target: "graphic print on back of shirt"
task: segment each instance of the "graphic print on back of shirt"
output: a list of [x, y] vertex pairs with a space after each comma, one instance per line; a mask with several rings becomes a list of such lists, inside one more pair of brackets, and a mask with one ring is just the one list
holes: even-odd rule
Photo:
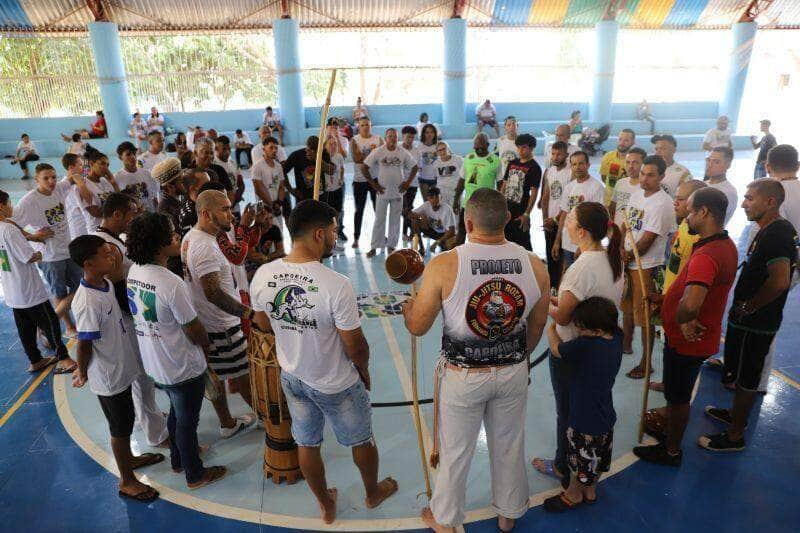
[[4, 249], [0, 249], [0, 270], [8, 272], [11, 272], [11, 267], [7, 251]]
[[127, 194], [133, 197], [140, 202], [150, 197], [146, 182], [139, 182], [138, 183], [128, 184], [122, 192]]
[[[269, 303], [269, 311], [271, 318], [299, 328], [304, 328], [317, 329], [317, 324], [316, 319], [310, 318], [305, 310], [315, 308], [308, 300], [306, 290], [302, 287], [298, 285], [289, 285], [282, 288], [277, 292], [273, 301]], [[310, 291], [314, 292], [318, 288], [312, 285], [308, 287]]]

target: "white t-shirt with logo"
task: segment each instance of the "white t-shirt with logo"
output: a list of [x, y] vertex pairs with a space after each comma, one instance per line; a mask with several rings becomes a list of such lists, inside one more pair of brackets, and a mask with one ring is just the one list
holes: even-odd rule
[[53, 192], [49, 195], [42, 194], [37, 188], [25, 194], [14, 209], [13, 220], [18, 223], [20, 227], [30, 227], [37, 231], [44, 228], [49, 228], [55, 234], [41, 243], [35, 243], [34, 248], [42, 252], [42, 262], [49, 262], [59, 261], [69, 258], [68, 246], [70, 241], [70, 236], [65, 203], [66, 197], [70, 194], [72, 185], [65, 179], [58, 182]]
[[[359, 150], [362, 156], [363, 160], [374, 150], [381, 144], [381, 137], [376, 135], [367, 138], [363, 138], [360, 134], [355, 136], [351, 140], [351, 142], [355, 143], [355, 148]], [[353, 182], [365, 182], [366, 180], [363, 174], [363, 163], [354, 163], [354, 173]]]
[[[641, 189], [630, 196], [626, 211], [626, 221], [637, 244], [645, 232], [650, 232], [657, 235], [655, 239], [647, 251], [641, 254], [642, 268], [647, 269], [662, 265], [665, 261], [666, 240], [670, 234], [677, 230], [676, 224], [673, 199], [661, 189], [647, 197]], [[625, 249], [630, 251], [631, 247], [628, 237], [624, 241]], [[635, 259], [626, 267], [636, 269]]]
[[160, 152], [155, 154], [149, 151], [139, 154], [138, 161], [141, 168], [151, 173], [153, 167], [160, 162], [164, 160], [168, 157], [166, 153]]
[[287, 372], [311, 387], [325, 394], [333, 394], [343, 391], [355, 384], [360, 377], [345, 352], [338, 330], [352, 331], [360, 327], [360, 322], [355, 293], [349, 279], [316, 261], [301, 263], [288, 263], [282, 258], [259, 267], [251, 282], [253, 309], [267, 313], [276, 339], [276, 352], [282, 371]]
[[136, 199], [141, 207], [151, 212], [155, 211], [155, 206], [160, 188], [156, 181], [152, 179], [149, 171], [139, 167], [135, 172], [130, 172], [123, 168], [115, 174], [115, 179], [121, 192], [128, 194]]
[[738, 203], [738, 193], [734, 185], [729, 180], [725, 179], [717, 183], [711, 183], [710, 181], [706, 181], [707, 185], [721, 191], [726, 195], [728, 202], [725, 217], [725, 226], [729, 222], [736, 210]]
[[443, 162], [440, 158], [435, 161], [434, 166], [437, 177], [437, 182], [436, 186], [440, 189], [440, 198], [442, 203], [453, 207], [455, 198], [455, 191], [462, 173], [463, 163], [463, 158], [458, 155], [452, 154], [449, 160]]
[[721, 130], [713, 128], [706, 132], [703, 141], [705, 143], [710, 143], [711, 148], [722, 147], [728, 147], [731, 143], [731, 129]]
[[[402, 144], [397, 147], [402, 148], [410, 154], [416, 165], [418, 165], [421, 158], [420, 143], [414, 143], [410, 149], [403, 146]], [[419, 187], [420, 170], [418, 171], [411, 183], [409, 187]], [[404, 167], [403, 172], [403, 180], [407, 179], [410, 174], [411, 167], [407, 168]], [[373, 173], [373, 179], [375, 176]]]
[[274, 159], [271, 167], [263, 158], [254, 164], [250, 171], [251, 177], [254, 181], [261, 181], [269, 193], [272, 201], [274, 202], [278, 200], [279, 187], [284, 178], [284, 173], [281, 164]]
[[343, 172], [345, 163], [344, 157], [339, 153], [331, 155], [331, 162], [335, 168], [333, 175], [325, 174], [325, 188], [326, 192], [332, 192], [341, 189], [344, 183], [344, 176]]
[[[87, 178], [85, 181], [86, 186], [92, 196], [92, 201], [87, 204], [78, 195], [78, 200], [81, 206], [87, 231], [93, 231], [99, 226], [101, 219], [91, 215], [86, 208], [91, 205], [101, 207], [108, 195], [115, 192], [113, 185], [102, 176], [97, 184]], [[74, 192], [77, 196], [77, 191]]]
[[442, 234], [450, 229], [455, 227], [456, 223], [456, 218], [451, 206], [441, 202], [438, 210], [434, 210], [429, 201], [424, 202], [422, 205], [413, 210], [414, 213], [425, 216], [429, 221], [431, 229], [437, 233]]
[[199, 376], [207, 367], [205, 357], [201, 348], [190, 341], [182, 328], [198, 318], [188, 288], [182, 279], [167, 269], [157, 265], [132, 265], [127, 277], [128, 297], [135, 324], [138, 343], [145, 372], [158, 383], [167, 385], [179, 383]]
[[21, 309], [33, 307], [47, 301], [49, 297], [47, 290], [35, 265], [28, 262], [36, 252], [25, 238], [21, 230], [11, 222], [0, 222], [0, 280], [2, 284], [3, 296], [7, 305], [12, 308]]
[[75, 294], [72, 304], [72, 308], [78, 333], [77, 340], [90, 340], [92, 344], [92, 355], [87, 372], [89, 388], [95, 395], [110, 396], [120, 393], [128, 388], [140, 372], [140, 368], [137, 356], [130, 342], [120, 307], [116, 299], [112, 284], [104, 279], [104, 287], [91, 287], [83, 279]]
[[479, 104], [476, 109], [476, 113], [480, 118], [485, 119], [489, 119], [493, 118], [496, 114], [496, 107], [492, 104]]
[[687, 180], [694, 179], [688, 168], [674, 161], [673, 164], [667, 167], [665, 172], [665, 176], [661, 183], [662, 189], [670, 195], [674, 199], [676, 195], [678, 187]]
[[417, 158], [419, 169], [417, 176], [420, 179], [431, 181], [437, 181], [437, 173], [435, 163], [438, 158], [436, 150], [436, 144], [429, 146], [423, 143], [419, 143], [414, 146], [417, 148], [419, 157]]
[[[609, 261], [607, 252], [603, 250], [597, 251], [588, 250], [582, 252], [570, 267], [564, 272], [559, 289], [559, 298], [565, 292], [569, 291], [579, 302], [595, 296], [605, 297], [610, 300], [619, 308], [624, 287], [625, 276], [621, 275], [614, 281], [613, 272]], [[557, 331], [564, 342], [578, 337], [577, 327], [571, 321], [567, 326], [556, 325]]]
[[399, 145], [393, 150], [389, 150], [385, 144], [372, 151], [365, 160], [365, 164], [369, 167], [371, 174], [385, 190], [383, 194], [377, 196], [388, 200], [402, 198], [400, 187], [408, 173], [417, 163], [413, 156]]
[[506, 134], [497, 139], [496, 150], [501, 162], [500, 176], [505, 175], [505, 171], [508, 164], [511, 160], [519, 157], [517, 147], [514, 140], [509, 139]]
[[271, 116], [268, 112], [264, 112], [262, 116], [262, 123], [267, 125], [271, 128], [274, 129], [276, 125], [280, 124], [280, 116], [277, 111], [273, 110]]
[[248, 144], [252, 144], [251, 140], [247, 132], [243, 131], [241, 137], [235, 134], [233, 139], [234, 145], [235, 148], [237, 144], [243, 144], [247, 145]]
[[639, 184], [632, 185], [629, 176], [621, 179], [616, 183], [612, 199], [615, 204], [615, 213], [614, 222], [619, 226], [626, 220], [625, 215], [625, 211], [632, 195], [642, 190]]
[[[569, 181], [564, 188], [560, 202], [560, 210], [569, 214], [575, 206], [583, 202], [597, 202], [602, 203], [604, 198], [604, 187], [598, 180], [590, 176], [582, 183], [576, 180]], [[577, 245], [570, 240], [566, 225], [566, 222], [563, 226], [561, 248], [573, 253], [577, 252]]]
[[19, 157], [23, 158], [31, 153], [35, 153], [37, 150], [34, 142], [29, 140], [27, 143], [23, 141], [19, 141], [17, 147], [17, 153]]
[[240, 302], [240, 296], [236, 287], [231, 264], [221, 251], [215, 237], [193, 227], [184, 237], [182, 241], [181, 252], [185, 272], [186, 281], [190, 288], [193, 302], [201, 321], [207, 330], [213, 332], [222, 332], [242, 323], [240, 318], [229, 314], [207, 300], [201, 282], [202, 276], [218, 271], [221, 290], [235, 300]]
[[566, 164], [562, 169], [552, 166], [547, 169], [545, 175], [549, 192], [548, 212], [546, 214], [546, 218], [556, 218], [559, 214], [561, 210], [561, 200], [566, 186], [571, 180], [571, 168]]

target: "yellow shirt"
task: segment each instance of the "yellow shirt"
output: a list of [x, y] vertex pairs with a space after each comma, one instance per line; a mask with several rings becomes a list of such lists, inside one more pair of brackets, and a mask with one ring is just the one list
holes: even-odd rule
[[670, 254], [666, 266], [664, 274], [664, 284], [662, 294], [665, 294], [682, 269], [684, 268], [690, 257], [695, 243], [699, 240], [699, 235], [691, 235], [685, 219], [679, 226], [672, 243], [670, 247]]
[[616, 149], [605, 154], [601, 161], [600, 170], [600, 174], [605, 187], [605, 194], [604, 202], [607, 207], [612, 199], [615, 185], [618, 180], [626, 176], [625, 159], [625, 154], [620, 154]]

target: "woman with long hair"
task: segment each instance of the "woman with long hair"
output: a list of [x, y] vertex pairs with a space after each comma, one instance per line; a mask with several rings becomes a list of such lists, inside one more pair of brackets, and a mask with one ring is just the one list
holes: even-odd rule
[[[624, 286], [623, 266], [621, 254], [622, 235], [618, 226], [610, 219], [607, 209], [600, 202], [582, 202], [566, 218], [566, 229], [572, 242], [576, 243], [580, 252], [577, 259], [564, 273], [557, 296], [551, 299], [550, 315], [556, 323], [558, 335], [565, 342], [578, 337], [577, 327], [573, 324], [573, 313], [579, 303], [595, 296], [607, 298], [619, 309]], [[556, 402], [557, 424], [557, 448], [554, 460], [534, 458], [532, 464], [537, 471], [563, 480], [569, 480], [569, 466], [567, 462], [567, 431], [570, 419], [570, 403], [569, 390], [573, 369], [570, 363], [552, 356], [549, 359], [552, 386]], [[602, 245], [605, 238], [609, 238], [607, 246]]]

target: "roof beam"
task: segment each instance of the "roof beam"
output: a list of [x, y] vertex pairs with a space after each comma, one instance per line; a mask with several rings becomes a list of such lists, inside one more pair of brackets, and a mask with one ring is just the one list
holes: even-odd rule
[[627, 0], [608, 0], [607, 4], [602, 17], [602, 20], [607, 21], [615, 21], [620, 11], [624, 10], [626, 7]]
[[738, 22], [754, 22], [757, 17], [768, 9], [774, 0], [752, 0], [740, 17]]
[[95, 22], [110, 22], [104, 6], [102, 0], [86, 0], [86, 4], [88, 8], [94, 16]]
[[291, 19], [290, 4], [290, 0], [280, 0], [281, 19]]

